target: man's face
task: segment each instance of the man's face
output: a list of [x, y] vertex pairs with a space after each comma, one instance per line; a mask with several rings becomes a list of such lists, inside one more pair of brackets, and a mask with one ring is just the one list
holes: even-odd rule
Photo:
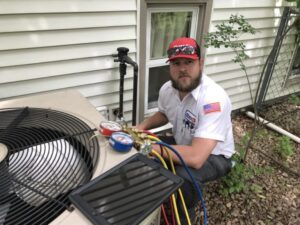
[[185, 93], [190, 92], [195, 89], [198, 85], [200, 81], [201, 75], [201, 64], [200, 60], [196, 60], [183, 58], [178, 58], [171, 61], [170, 62], [170, 78], [172, 82], [173, 87], [179, 91]]

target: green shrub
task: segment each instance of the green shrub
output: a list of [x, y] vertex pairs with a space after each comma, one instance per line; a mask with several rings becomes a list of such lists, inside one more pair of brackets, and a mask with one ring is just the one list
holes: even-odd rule
[[292, 144], [292, 142], [290, 138], [286, 136], [282, 136], [278, 138], [278, 142], [279, 142], [277, 149], [276, 149], [281, 158], [285, 160], [290, 156], [294, 154], [294, 148]]
[[293, 94], [289, 96], [288, 101], [289, 103], [297, 105], [300, 105], [300, 99], [297, 95]]
[[221, 184], [220, 193], [226, 196], [230, 194], [251, 191], [256, 193], [260, 193], [261, 188], [260, 186], [251, 182], [251, 179], [255, 177], [256, 175], [261, 174], [273, 171], [268, 167], [264, 167], [264, 168], [252, 165], [245, 164], [243, 161], [245, 150], [244, 146], [248, 142], [250, 137], [247, 133], [241, 140], [241, 145], [236, 145], [236, 149], [237, 153], [233, 156], [232, 160], [236, 163], [230, 172], [230, 173], [221, 179]]
[[204, 36], [205, 43], [205, 47], [209, 47], [212, 46], [216, 48], [219, 48], [223, 46], [226, 48], [230, 48], [234, 51], [235, 55], [232, 62], [238, 63], [243, 71], [246, 72], [246, 68], [244, 64], [244, 60], [248, 59], [249, 57], [245, 52], [246, 45], [243, 42], [239, 40], [240, 36], [244, 34], [255, 34], [256, 32], [255, 28], [250, 25], [243, 15], [231, 15], [228, 21], [224, 21], [219, 24], [215, 26], [217, 32], [212, 32], [205, 35]]

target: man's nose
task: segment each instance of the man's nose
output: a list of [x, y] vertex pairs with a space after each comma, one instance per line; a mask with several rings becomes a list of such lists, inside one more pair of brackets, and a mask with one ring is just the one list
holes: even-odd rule
[[185, 72], [187, 70], [187, 66], [183, 64], [181, 64], [179, 69], [181, 69], [179, 70]]

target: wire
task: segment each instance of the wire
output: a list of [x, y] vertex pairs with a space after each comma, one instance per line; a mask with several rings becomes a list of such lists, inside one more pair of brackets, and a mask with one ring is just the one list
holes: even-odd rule
[[156, 135], [153, 133], [147, 130], [142, 130], [142, 132], [149, 135], [154, 137], [158, 139], [157, 135]]
[[[188, 224], [189, 225], [191, 225], [191, 223], [187, 208], [185, 202], [182, 192], [183, 191], [179, 188], [178, 192], [179, 194], [180, 199], [183, 207], [184, 213], [186, 217]], [[168, 150], [164, 147], [161, 145], [160, 144], [161, 149], [166, 151], [167, 152], [168, 158], [170, 162], [172, 172], [176, 175], [176, 171], [174, 165], [173, 160]], [[150, 135], [146, 136], [150, 139], [157, 141], [161, 141], [156, 137], [154, 137]]]
[[176, 224], [175, 218], [173, 205], [171, 199], [171, 197], [169, 201], [170, 201], [170, 206], [171, 216], [173, 224], [173, 225], [177, 225]]
[[[181, 200], [184, 212], [185, 213], [188, 224], [189, 225], [191, 225], [190, 216], [189, 216], [187, 208], [185, 202], [182, 192], [182, 191], [179, 187], [178, 193], [179, 191], [180, 200]], [[171, 168], [173, 173], [176, 175], [176, 171], [174, 165], [173, 160], [168, 150], [166, 150], [168, 157], [170, 160]]]
[[166, 225], [169, 225], [169, 222], [166, 214], [164, 205], [162, 203], [161, 208], [161, 209], [164, 219]]
[[165, 146], [174, 152], [179, 159], [181, 163], [184, 167], [192, 181], [195, 187], [197, 193], [200, 200], [204, 215], [204, 224], [207, 225], [208, 223], [207, 214], [206, 210], [205, 203], [200, 186], [199, 185], [196, 181], [188, 167], [179, 153], [171, 146], [163, 142], [159, 141], [158, 141], [155, 143], [161, 145]]
[[[174, 207], [175, 213], [175, 214], [177, 221], [178, 225], [181, 225], [181, 223], [179, 215], [177, 206], [175, 196], [176, 195], [172, 194], [172, 199]], [[166, 169], [168, 169], [168, 167], [165, 161], [156, 151], [152, 150], [151, 153], [152, 154], [158, 158]]]

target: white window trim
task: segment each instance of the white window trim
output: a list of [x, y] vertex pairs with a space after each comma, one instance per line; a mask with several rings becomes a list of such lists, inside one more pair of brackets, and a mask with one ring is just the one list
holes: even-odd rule
[[144, 110], [145, 114], [150, 114], [155, 112], [159, 110], [156, 108], [148, 109], [148, 96], [149, 84], [149, 69], [153, 67], [155, 67], [162, 66], [166, 64], [167, 58], [159, 59], [155, 59], [151, 60], [150, 57], [150, 45], [151, 23], [151, 15], [152, 13], [163, 12], [181, 12], [192, 11], [192, 19], [190, 35], [191, 38], [196, 38], [197, 29], [197, 25], [199, 14], [199, 8], [197, 7], [156, 7], [152, 8], [148, 8], [147, 11], [147, 19], [146, 40], [146, 61], [145, 88], [145, 94], [144, 99], [145, 103], [144, 106]]

